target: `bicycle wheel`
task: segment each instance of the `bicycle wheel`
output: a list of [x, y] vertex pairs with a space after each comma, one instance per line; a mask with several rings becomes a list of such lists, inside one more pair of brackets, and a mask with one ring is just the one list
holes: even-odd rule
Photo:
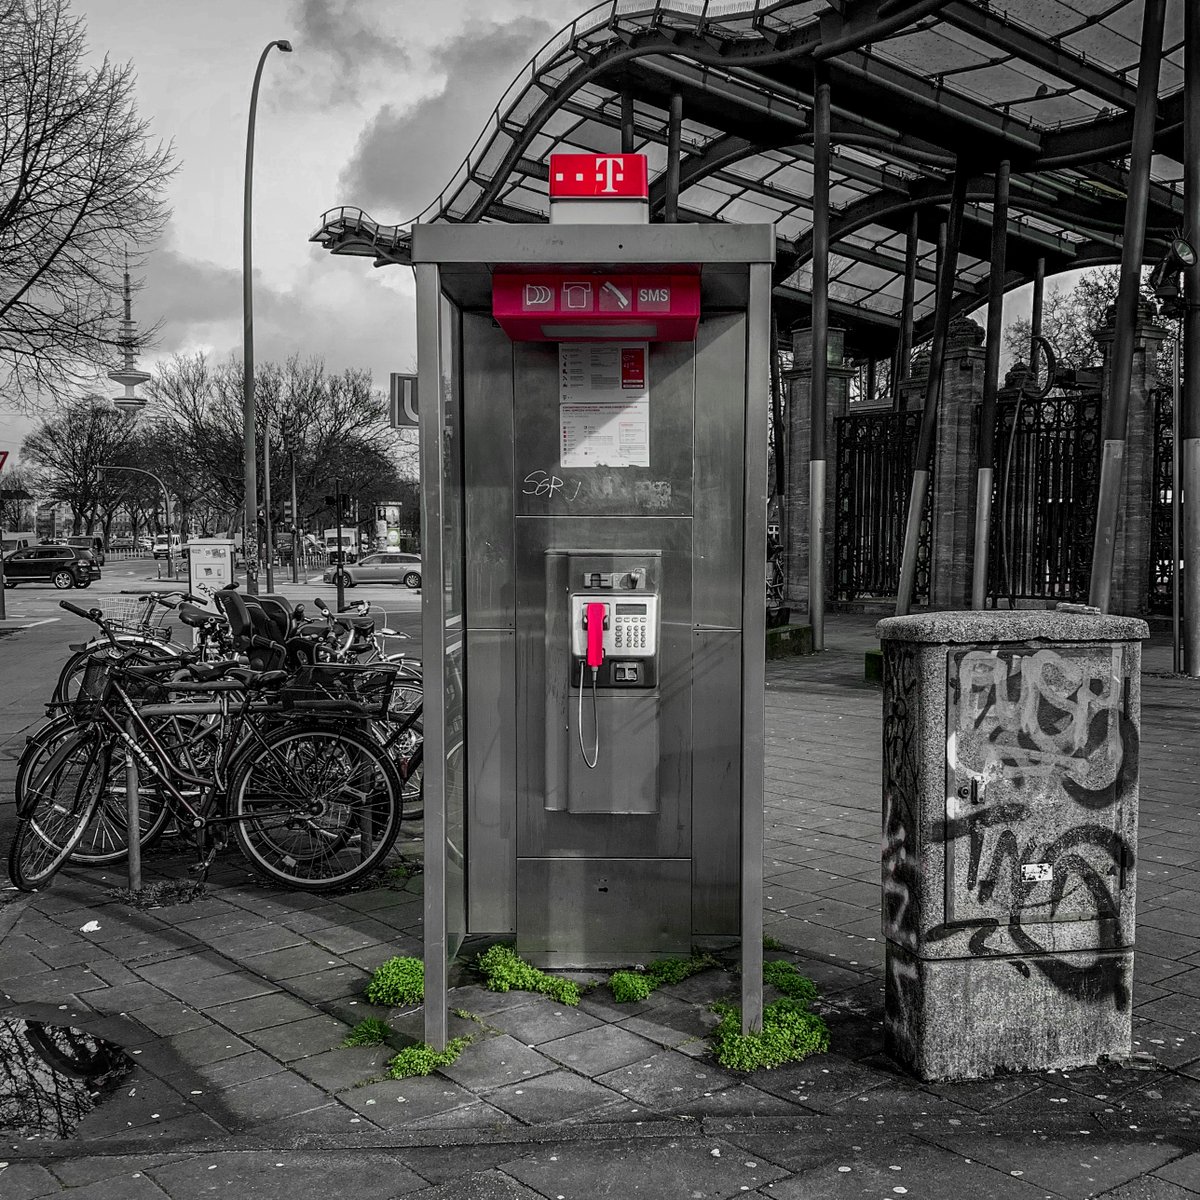
[[228, 793], [229, 809], [239, 847], [255, 869], [270, 878], [306, 890], [323, 891], [347, 885], [372, 870], [389, 851], [399, 831], [401, 785], [392, 763], [367, 733], [344, 727], [282, 728], [266, 733], [262, 743], [252, 743], [232, 769]]
[[109, 753], [107, 746], [98, 745], [95, 738], [84, 732], [58, 746], [40, 771], [30, 774], [18, 810], [18, 825], [9, 850], [8, 866], [11, 880], [22, 891], [33, 891], [49, 882], [65, 862], [86, 830], [102, 791]]

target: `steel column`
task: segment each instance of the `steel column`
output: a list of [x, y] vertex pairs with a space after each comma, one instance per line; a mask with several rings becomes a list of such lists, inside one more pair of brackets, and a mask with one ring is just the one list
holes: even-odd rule
[[911, 216], [906, 245], [905, 271], [902, 303], [900, 336], [897, 350], [898, 366], [893, 386], [893, 406], [896, 411], [904, 410], [905, 402], [900, 383], [907, 374], [911, 357], [914, 333], [915, 288], [917, 275], [919, 228], [919, 215], [915, 209]]
[[928, 376], [907, 519], [896, 615], [907, 615], [911, 607], [916, 576], [919, 533], [927, 495], [935, 440], [947, 335], [951, 312], [969, 171], [960, 161], [955, 170], [944, 248], [940, 256], [938, 289]]
[[974, 540], [971, 606], [973, 610], [982, 610], [986, 605], [993, 484], [994, 439], [1001, 345], [1003, 333], [1003, 315], [1009, 197], [1010, 165], [1007, 160], [1000, 162], [996, 175], [992, 220], [992, 236], [983, 393], [981, 405]]
[[812, 355], [810, 385], [810, 434], [808, 604], [814, 653], [824, 650], [826, 429], [829, 298], [829, 209], [831, 156], [830, 147], [830, 87], [827, 69], [818, 66], [814, 73], [813, 255], [812, 262]]
[[666, 171], [666, 192], [664, 206], [664, 223], [678, 223], [678, 208], [680, 183], [681, 131], [683, 102], [681, 93], [672, 93], [669, 104], [668, 137]]
[[1033, 378], [1031, 382], [1036, 384], [1036, 362], [1038, 351], [1038, 340], [1042, 337], [1043, 320], [1046, 260], [1042, 255], [1036, 260], [1033, 284], [1030, 331], [1029, 365]]
[[[1185, 385], [1179, 407], [1180, 438], [1176, 445], [1177, 461], [1181, 463], [1183, 585], [1182, 617], [1183, 629], [1183, 669], [1194, 677], [1200, 677], [1200, 260], [1185, 269], [1184, 374]], [[1184, 228], [1192, 246], [1198, 246], [1200, 237], [1200, 12], [1195, 4], [1184, 5], [1185, 30]]]
[[621, 150], [622, 154], [629, 154], [634, 152], [636, 135], [634, 119], [634, 109], [632, 93], [626, 89], [621, 92], [620, 100]]
[[1103, 445], [1089, 601], [1105, 613], [1109, 609], [1116, 544], [1116, 528], [1122, 491], [1135, 332], [1140, 291], [1157, 105], [1166, 0], [1145, 0], [1134, 124], [1113, 350], [1113, 367], [1104, 412]]

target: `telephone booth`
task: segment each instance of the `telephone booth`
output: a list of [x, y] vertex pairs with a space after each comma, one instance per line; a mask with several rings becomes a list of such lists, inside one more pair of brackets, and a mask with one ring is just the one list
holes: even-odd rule
[[761, 1012], [765, 557], [770, 295], [774, 242], [772, 227], [624, 224], [581, 197], [568, 225], [418, 225], [411, 238], [417, 297], [424, 556], [426, 1037], [440, 1047], [447, 1037], [447, 966], [468, 933], [511, 936], [520, 955], [544, 967], [607, 967], [641, 963], [701, 946], [741, 946], [744, 1023], [757, 1028]]

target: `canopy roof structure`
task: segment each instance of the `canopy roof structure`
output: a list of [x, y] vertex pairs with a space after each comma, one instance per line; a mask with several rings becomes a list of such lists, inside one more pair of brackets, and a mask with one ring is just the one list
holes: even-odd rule
[[[547, 162], [550, 151], [621, 152], [623, 111], [632, 117], [633, 149], [649, 156], [652, 220], [660, 218], [667, 196], [671, 97], [681, 97], [678, 220], [688, 222], [773, 222], [779, 239], [774, 302], [784, 328], [807, 323], [810, 308], [813, 174], [813, 70], [822, 63], [829, 74], [832, 102], [830, 311], [833, 323], [845, 327], [847, 354], [869, 358], [890, 355], [899, 340], [909, 231], [916, 220], [914, 309], [916, 341], [927, 335], [934, 302], [938, 234], [946, 218], [956, 161], [971, 169], [956, 281], [954, 310], [967, 311], [986, 301], [994, 169], [1006, 159], [1012, 168], [1006, 287], [1033, 279], [1040, 258], [1048, 274], [1120, 260], [1144, 0], [645, 0], [607, 0], [576, 19], [541, 47], [503, 96], [467, 159], [418, 220], [425, 222], [541, 222], [548, 219]], [[1167, 6], [1144, 260], [1158, 257], [1182, 224], [1183, 1]], [[378, 224], [359, 208], [340, 207], [327, 212], [314, 239], [335, 253], [371, 256], [378, 265], [408, 261], [408, 229]]]

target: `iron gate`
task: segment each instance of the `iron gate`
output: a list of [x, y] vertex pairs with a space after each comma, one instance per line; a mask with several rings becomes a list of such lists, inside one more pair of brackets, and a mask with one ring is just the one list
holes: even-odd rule
[[[865, 598], [894, 598], [898, 593], [905, 528], [921, 417], [919, 410], [902, 411], [878, 410], [838, 417], [834, 525], [834, 598], [842, 602]], [[928, 600], [931, 522], [928, 503], [920, 532], [914, 600]]]
[[997, 409], [993, 506], [989, 563], [989, 600], [994, 607], [998, 599], [1047, 599], [1084, 602], [1088, 596], [1098, 488], [1101, 441], [1101, 399], [1097, 396], [1053, 396], [1042, 399], [1001, 400]]

